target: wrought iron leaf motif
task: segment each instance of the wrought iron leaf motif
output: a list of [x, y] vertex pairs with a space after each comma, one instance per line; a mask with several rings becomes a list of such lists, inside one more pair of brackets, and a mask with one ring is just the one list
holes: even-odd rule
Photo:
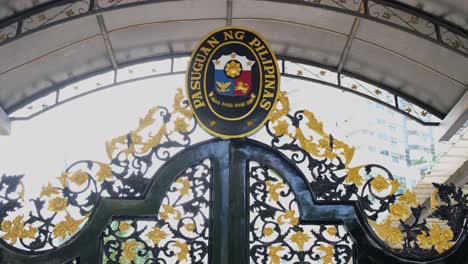
[[211, 187], [211, 162], [207, 159], [184, 171], [171, 186], [160, 206], [158, 216], [123, 218], [114, 219], [105, 230], [102, 240], [102, 263], [208, 263], [209, 232], [210, 199]]
[[100, 162], [87, 160], [75, 162], [55, 181], [43, 186], [39, 197], [26, 202], [22, 200], [24, 188], [21, 182], [22, 176], [2, 176], [0, 180], [0, 191], [3, 195], [0, 199], [0, 238], [14, 248], [27, 251], [36, 252], [54, 249], [60, 246], [76, 234], [87, 221], [101, 197], [109, 197], [113, 198], [124, 197], [142, 197], [151, 179], [150, 172], [155, 171], [157, 162], [161, 163], [170, 159], [173, 155], [191, 144], [190, 135], [195, 131], [197, 124], [184, 98], [182, 90], [178, 89], [170, 112], [166, 107], [155, 107], [149, 110], [145, 117], [140, 119], [138, 127], [125, 135], [112, 139], [106, 143], [106, 149], [110, 162]]
[[[322, 202], [354, 200], [358, 202], [362, 213], [367, 219], [368, 225], [380, 239], [386, 242], [388, 249], [403, 257], [435, 256], [452, 248], [466, 225], [467, 213], [467, 195], [464, 195], [461, 189], [451, 185], [434, 184], [433, 204], [432, 208], [426, 208], [417, 204], [416, 195], [408, 190], [402, 193], [397, 190], [402, 186], [385, 167], [375, 164], [356, 165], [352, 164], [355, 149], [324, 131], [323, 123], [318, 120], [313, 113], [307, 110], [300, 110], [291, 114], [289, 100], [284, 92], [279, 96], [279, 102], [270, 117], [270, 121], [266, 125], [266, 131], [271, 137], [271, 146], [285, 154], [304, 171], [315, 197]], [[447, 225], [428, 224], [425, 219], [428, 216], [444, 221]], [[439, 199], [440, 203], [436, 207], [435, 202]]]
[[353, 243], [350, 236], [341, 225], [308, 225], [300, 224], [299, 208], [294, 194], [287, 183], [275, 172], [255, 162], [249, 162], [249, 194], [250, 226], [249, 230], [250, 238], [250, 257], [251, 263], [270, 263], [275, 264], [286, 263], [316, 263], [320, 261], [325, 264], [338, 263], [349, 263], [353, 253], [352, 247]]

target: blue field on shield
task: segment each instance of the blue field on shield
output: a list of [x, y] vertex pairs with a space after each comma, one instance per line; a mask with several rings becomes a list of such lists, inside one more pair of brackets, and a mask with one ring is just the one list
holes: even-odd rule
[[221, 95], [232, 96], [234, 96], [234, 80], [227, 77], [223, 69], [219, 69], [221, 70], [215, 70], [215, 76], [214, 85], [214, 91]]

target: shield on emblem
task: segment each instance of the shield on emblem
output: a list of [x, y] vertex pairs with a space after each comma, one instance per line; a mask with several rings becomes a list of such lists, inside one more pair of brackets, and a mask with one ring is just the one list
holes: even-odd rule
[[244, 96], [249, 94], [252, 89], [252, 80], [251, 69], [255, 61], [248, 60], [246, 56], [239, 56], [234, 52], [228, 55], [223, 55], [217, 59], [212, 61], [215, 67], [214, 89], [218, 94], [228, 96]]

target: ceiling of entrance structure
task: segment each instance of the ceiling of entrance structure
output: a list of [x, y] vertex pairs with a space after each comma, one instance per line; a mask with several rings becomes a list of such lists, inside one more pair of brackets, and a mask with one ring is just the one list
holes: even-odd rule
[[[444, 42], [444, 38], [437, 40], [437, 33], [428, 26], [424, 16], [419, 17], [397, 12], [391, 8], [369, 5], [370, 16], [356, 15], [362, 6], [359, 0], [338, 1], [328, 0], [313, 4], [298, 0], [287, 3], [249, 0], [233, 0], [231, 9], [227, 1], [208, 0], [155, 2], [151, 1], [110, 1], [98, 0], [90, 10], [88, 1], [52, 1], [55, 8], [33, 11], [17, 21], [18, 13], [37, 5], [42, 8], [48, 7], [45, 1], [0, 1], [4, 28], [0, 29], [0, 59], [0, 81], [2, 85], [0, 92], [0, 106], [9, 114], [35, 98], [45, 95], [56, 88], [98, 71], [106, 71], [123, 67], [129, 63], [162, 55], [188, 53], [205, 34], [228, 23], [252, 28], [264, 36], [271, 44], [277, 55], [301, 59], [317, 63], [346, 74], [354, 74], [414, 101], [440, 117], [448, 113], [467, 90], [468, 40], [461, 35]], [[454, 14], [466, 11], [466, 5], [460, 1], [446, 1], [438, 3], [449, 10], [448, 6], [459, 5], [456, 12], [442, 10], [431, 6], [436, 1], [428, 1], [422, 6], [415, 1], [403, 1], [419, 9], [439, 15], [451, 23], [458, 24], [454, 28], [459, 29], [464, 26], [462, 16]], [[102, 15], [104, 24], [99, 25], [96, 15]], [[441, 31], [448, 37], [452, 32]], [[388, 20], [385, 12], [390, 14]], [[451, 43], [458, 40], [458, 44]]]

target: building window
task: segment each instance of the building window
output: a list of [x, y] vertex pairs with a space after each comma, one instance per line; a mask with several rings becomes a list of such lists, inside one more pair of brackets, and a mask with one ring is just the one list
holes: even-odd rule
[[389, 156], [389, 151], [387, 150], [382, 150], [381, 149], [380, 154], [385, 156]]

